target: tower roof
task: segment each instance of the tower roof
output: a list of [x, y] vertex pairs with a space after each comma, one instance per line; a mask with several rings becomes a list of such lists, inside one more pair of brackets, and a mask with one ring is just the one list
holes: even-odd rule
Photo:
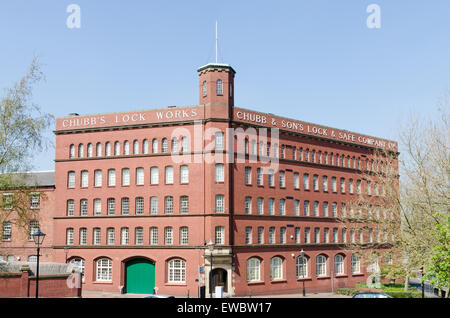
[[215, 70], [224, 69], [233, 73], [233, 76], [236, 72], [235, 71], [230, 65], [221, 63], [209, 63], [205, 65], [200, 67], [197, 71], [200, 73], [204, 71], [208, 71]]

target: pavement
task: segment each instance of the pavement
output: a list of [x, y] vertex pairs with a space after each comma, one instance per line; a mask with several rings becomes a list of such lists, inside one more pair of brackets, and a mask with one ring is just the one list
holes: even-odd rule
[[[240, 297], [238, 298], [350, 298], [352, 297], [343, 295], [331, 293], [307, 293], [305, 297], [300, 294], [264, 295]], [[131, 293], [123, 294], [111, 292], [94, 291], [90, 291], [82, 290], [82, 298], [143, 298], [151, 294], [135, 294]], [[184, 298], [186, 297], [176, 296], [176, 298]]]

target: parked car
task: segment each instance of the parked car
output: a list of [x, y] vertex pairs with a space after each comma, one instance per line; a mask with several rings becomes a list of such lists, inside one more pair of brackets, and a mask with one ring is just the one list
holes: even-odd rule
[[394, 298], [388, 295], [383, 293], [371, 292], [365, 292], [361, 293], [358, 293], [353, 296], [353, 298]]
[[171, 295], [157, 294], [151, 294], [153, 295], [149, 295], [143, 298], [175, 298], [175, 297]]

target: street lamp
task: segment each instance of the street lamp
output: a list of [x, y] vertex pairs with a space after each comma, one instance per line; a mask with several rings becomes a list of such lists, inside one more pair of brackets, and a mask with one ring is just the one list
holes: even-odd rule
[[40, 250], [40, 246], [43, 242], [46, 235], [40, 231], [40, 228], [38, 228], [32, 235], [34, 241], [37, 246], [37, 260], [36, 279], [36, 298], [38, 298], [38, 292], [39, 274], [39, 264]]
[[210, 298], [212, 298], [212, 277], [213, 259], [213, 255], [212, 255], [214, 248], [215, 244], [210, 240], [211, 241], [207, 244], [209, 252], [210, 252], [210, 267], [209, 278], [209, 282]]
[[[302, 286], [303, 284], [302, 290], [302, 294], [304, 298], [306, 296], [305, 287], [305, 278], [304, 280], [305, 275], [305, 271], [302, 271]], [[304, 256], [305, 254], [303, 248], [300, 252], [301, 259], [302, 261], [302, 265], [304, 260]]]

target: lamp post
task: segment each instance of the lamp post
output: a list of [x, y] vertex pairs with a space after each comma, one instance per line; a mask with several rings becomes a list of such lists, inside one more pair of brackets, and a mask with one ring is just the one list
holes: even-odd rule
[[36, 279], [36, 298], [38, 298], [38, 292], [39, 274], [39, 264], [40, 250], [40, 246], [43, 242], [46, 235], [40, 231], [40, 228], [38, 228], [32, 235], [34, 241], [37, 246], [37, 260]]
[[[305, 287], [305, 282], [304, 278], [305, 274], [305, 271], [302, 271], [302, 286], [303, 284], [302, 290], [302, 294], [304, 298], [306, 296]], [[304, 259], [304, 254], [305, 254], [303, 249], [300, 251], [300, 255], [302, 259], [302, 264]]]
[[212, 277], [213, 259], [213, 255], [212, 255], [214, 248], [215, 244], [210, 240], [211, 241], [207, 244], [209, 252], [210, 252], [210, 265], [209, 280], [209, 284], [210, 298], [212, 298]]

